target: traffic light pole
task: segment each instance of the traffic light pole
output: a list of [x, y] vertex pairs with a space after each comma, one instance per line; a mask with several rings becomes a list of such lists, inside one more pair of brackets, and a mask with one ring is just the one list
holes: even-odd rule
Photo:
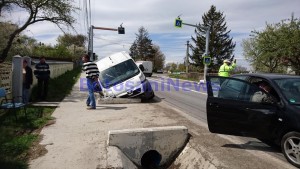
[[89, 36], [88, 51], [90, 58], [93, 58], [90, 60], [94, 61], [96, 59], [91, 57], [92, 55], [93, 57], [93, 31], [94, 29], [105, 30], [114, 31], [118, 31], [119, 34], [125, 34], [125, 29], [126, 28], [122, 27], [122, 23], [120, 27], [117, 28], [119, 29], [112, 28], [100, 27], [96, 27], [92, 25], [91, 26], [89, 32]]

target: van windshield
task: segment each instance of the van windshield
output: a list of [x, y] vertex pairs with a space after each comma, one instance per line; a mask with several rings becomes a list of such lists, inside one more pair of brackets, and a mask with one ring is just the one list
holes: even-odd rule
[[108, 88], [112, 86], [116, 85], [125, 81], [133, 77], [138, 74], [140, 72], [137, 66], [133, 61], [134, 60], [130, 59], [129, 60], [122, 62], [114, 66], [104, 70], [100, 72], [100, 81], [102, 85], [104, 88]]

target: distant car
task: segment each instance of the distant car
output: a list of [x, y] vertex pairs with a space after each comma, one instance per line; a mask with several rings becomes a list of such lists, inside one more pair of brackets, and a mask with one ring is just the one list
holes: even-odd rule
[[160, 69], [156, 71], [158, 72], [156, 73], [161, 73], [162, 75], [163, 71], [164, 70]]
[[[282, 151], [287, 160], [296, 167], [300, 167], [300, 76], [269, 74], [243, 74], [230, 77], [207, 76], [207, 89], [208, 94], [207, 101], [207, 119], [210, 132], [215, 133], [258, 138], [258, 139], [272, 141], [281, 146]], [[256, 92], [262, 92], [275, 101], [273, 102], [268, 102], [264, 101], [260, 102], [253, 101], [253, 97]], [[271, 87], [271, 91], [267, 93], [256, 85], [261, 82], [267, 82]]]

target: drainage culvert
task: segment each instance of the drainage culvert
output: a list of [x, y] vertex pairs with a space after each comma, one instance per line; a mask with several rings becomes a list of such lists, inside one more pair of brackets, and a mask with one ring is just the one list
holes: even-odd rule
[[[123, 155], [132, 162], [137, 168], [141, 168], [145, 169], [166, 168], [173, 162], [183, 149], [187, 143], [189, 139], [188, 129], [184, 126], [172, 126], [168, 127], [143, 128], [135, 129], [130, 129], [109, 131], [109, 136], [108, 145], [117, 147]], [[127, 168], [124, 164], [122, 168]], [[126, 160], [118, 160], [122, 162]]]

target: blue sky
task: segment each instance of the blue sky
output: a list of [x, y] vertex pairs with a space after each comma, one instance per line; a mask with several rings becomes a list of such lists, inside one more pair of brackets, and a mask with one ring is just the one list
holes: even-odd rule
[[[143, 26], [148, 30], [150, 37], [155, 44], [160, 46], [160, 48], [166, 57], [166, 63], [170, 62], [181, 63], [186, 52], [186, 41], [191, 40], [191, 36], [195, 36], [193, 27], [185, 26], [181, 28], [174, 28], [174, 19], [180, 14], [184, 23], [197, 24], [202, 22], [201, 16], [209, 10], [211, 5], [215, 5], [218, 11], [223, 12], [226, 19], [228, 30], [231, 30], [231, 35], [236, 43], [235, 54], [239, 64], [243, 66], [248, 66], [243, 59], [241, 43], [243, 39], [248, 38], [251, 31], [256, 30], [261, 30], [265, 27], [266, 23], [276, 23], [284, 19], [290, 18], [293, 12], [295, 17], [300, 18], [300, 0], [289, 0], [285, 1], [279, 0], [253, 0], [249, 1], [233, 0], [191, 0], [187, 1], [179, 0], [106, 0], [90, 0], [91, 4], [92, 17], [91, 21], [94, 26], [117, 28], [122, 22], [126, 33], [125, 35], [118, 35], [117, 32], [98, 30], [94, 30], [94, 51], [101, 57], [120, 51], [129, 51], [130, 46], [135, 39], [139, 28]], [[56, 40], [58, 36], [64, 34], [54, 25], [47, 22], [43, 22], [28, 27], [24, 33], [46, 44], [56, 44]], [[78, 11], [74, 16], [77, 20], [75, 27], [77, 33], [83, 34], [87, 35], [83, 11]], [[16, 11], [6, 15], [5, 20], [9, 20], [18, 24], [25, 20], [26, 14], [22, 11]], [[75, 0], [75, 5], [83, 10], [83, 0]], [[69, 33], [76, 33], [70, 30]]]

